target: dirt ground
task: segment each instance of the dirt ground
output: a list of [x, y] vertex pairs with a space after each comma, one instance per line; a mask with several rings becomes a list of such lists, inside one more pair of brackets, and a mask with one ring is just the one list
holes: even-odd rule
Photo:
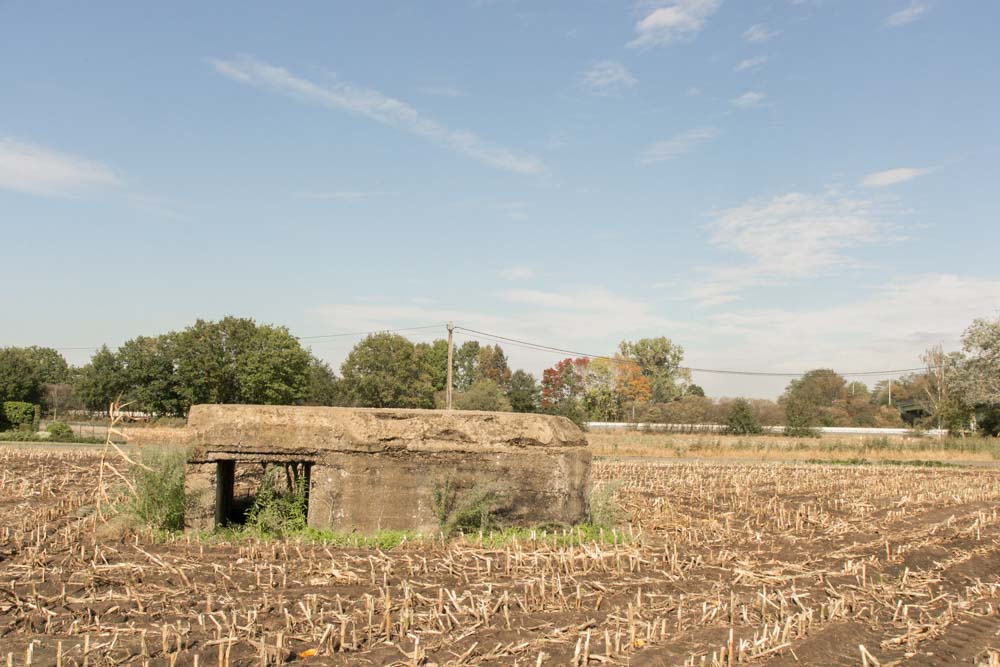
[[995, 664], [1000, 657], [1000, 526], [1000, 470], [770, 464], [675, 463], [600, 461], [593, 467], [596, 486], [611, 492], [622, 512], [619, 527], [600, 540], [563, 546], [531, 537], [491, 547], [474, 537], [450, 541], [415, 541], [386, 552], [288, 541], [220, 543], [182, 537], [165, 542], [112, 528], [94, 516], [99, 462], [94, 452], [0, 450], [0, 660], [12, 665], [259, 665], [263, 664], [640, 665], [922, 665]]

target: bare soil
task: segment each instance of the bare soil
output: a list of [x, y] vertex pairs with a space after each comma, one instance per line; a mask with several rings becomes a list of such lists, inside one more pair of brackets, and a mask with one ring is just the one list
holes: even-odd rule
[[221, 543], [185, 537], [164, 541], [95, 518], [98, 460], [95, 452], [0, 450], [0, 662], [45, 665], [255, 665], [294, 662], [303, 664], [600, 665], [792, 665], [989, 664], [1000, 657], [1000, 520], [1000, 471], [991, 469], [939, 469], [771, 464], [720, 464], [600, 461], [593, 468], [597, 486], [613, 484], [623, 523], [603, 540], [566, 546], [529, 538], [494, 547], [469, 539], [415, 541], [386, 552], [288, 541]]

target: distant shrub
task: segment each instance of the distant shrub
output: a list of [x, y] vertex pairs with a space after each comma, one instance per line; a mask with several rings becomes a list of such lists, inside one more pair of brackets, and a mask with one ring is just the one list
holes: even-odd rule
[[53, 422], [47, 426], [45, 430], [50, 435], [49, 439], [53, 441], [66, 442], [70, 441], [74, 439], [74, 433], [71, 427], [62, 422]]
[[816, 427], [816, 419], [815, 410], [803, 401], [792, 399], [787, 401], [786, 406], [786, 425], [785, 434], [792, 437], [819, 437], [819, 432]]
[[38, 442], [45, 440], [35, 432], [28, 430], [21, 430], [19, 431], [0, 431], [0, 441], [13, 442]]
[[7, 401], [2, 403], [2, 415], [0, 415], [0, 421], [4, 427], [16, 430], [30, 430], [32, 424], [34, 423], [36, 414], [36, 406], [32, 403], [17, 401]]
[[744, 399], [738, 399], [732, 402], [727, 420], [726, 428], [728, 433], [739, 435], [753, 435], [761, 433], [762, 429], [749, 403]]

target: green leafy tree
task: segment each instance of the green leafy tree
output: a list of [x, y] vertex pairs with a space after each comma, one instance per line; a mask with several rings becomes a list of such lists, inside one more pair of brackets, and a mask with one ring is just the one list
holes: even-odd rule
[[0, 401], [13, 401], [33, 403], [38, 403], [42, 394], [42, 387], [36, 367], [30, 354], [25, 348], [17, 348], [9, 347], [0, 349]]
[[624, 398], [622, 394], [606, 386], [598, 386], [587, 390], [583, 398], [583, 408], [589, 420], [594, 421], [613, 422], [622, 420], [624, 413]]
[[483, 379], [489, 380], [502, 389], [506, 389], [510, 381], [512, 375], [506, 355], [499, 345], [487, 345], [480, 348], [476, 364], [474, 382]]
[[794, 437], [812, 437], [817, 435], [817, 416], [814, 409], [802, 401], [793, 399], [785, 402], [786, 428], [785, 434]]
[[295, 404], [305, 399], [308, 394], [310, 355], [284, 326], [258, 325], [252, 319], [229, 316], [217, 322], [199, 320], [188, 328], [171, 336], [177, 385], [184, 409], [193, 404], [205, 403]]
[[453, 353], [454, 373], [453, 381], [455, 390], [462, 391], [469, 388], [477, 378], [478, 364], [481, 347], [478, 341], [466, 341], [456, 348]]
[[311, 355], [307, 372], [307, 385], [306, 394], [302, 402], [307, 405], [322, 406], [337, 406], [343, 404], [340, 382], [333, 370], [327, 363]]
[[170, 336], [148, 337], [141, 336], [125, 342], [116, 353], [116, 359], [120, 380], [120, 386], [124, 400], [131, 403], [130, 409], [165, 415], [177, 415], [183, 413], [182, 403], [178, 391], [177, 380], [174, 370], [172, 338]]
[[684, 352], [682, 346], [675, 344], [667, 337], [645, 338], [634, 342], [622, 341], [618, 349], [623, 357], [638, 364], [650, 383], [651, 397], [652, 402], [665, 402], [673, 400], [683, 395], [685, 386], [691, 382], [690, 370], [681, 367]]
[[284, 326], [259, 325], [253, 333], [250, 343], [235, 361], [236, 382], [238, 390], [238, 403], [290, 405], [298, 403], [306, 397], [308, 385], [308, 372], [311, 356], [289, 332]]
[[87, 409], [97, 411], [106, 411], [111, 403], [121, 395], [125, 388], [121, 365], [116, 355], [105, 345], [95, 352], [88, 364], [83, 367], [75, 379], [74, 392]]
[[696, 384], [691, 384], [684, 388], [684, 396], [690, 396], [705, 397], [705, 393], [703, 388]]
[[507, 391], [507, 398], [514, 412], [527, 413], [537, 412], [539, 408], [540, 389], [536, 380], [531, 374], [523, 370], [519, 369], [512, 374]]
[[47, 384], [67, 383], [70, 377], [70, 368], [64, 357], [55, 348], [31, 346], [23, 349], [34, 369], [35, 376], [40, 383]]
[[250, 348], [257, 328], [253, 320], [229, 316], [218, 322], [199, 320], [185, 330], [174, 334], [175, 366], [180, 394], [186, 406], [203, 403], [242, 403], [237, 366], [245, 351]]
[[369, 336], [355, 346], [344, 361], [341, 369], [345, 394], [351, 404], [364, 407], [394, 407], [431, 408], [434, 404], [434, 387], [427, 369], [413, 343], [398, 334], [380, 333]]
[[1000, 321], [996, 320], [977, 319], [967, 329], [962, 338], [963, 348], [967, 356], [962, 369], [959, 383], [965, 403], [976, 407], [994, 410], [1000, 407]]
[[421, 360], [436, 392], [445, 391], [447, 382], [447, 340], [439, 339], [429, 343], [418, 343], [416, 347], [417, 353]]
[[762, 429], [750, 404], [745, 399], [739, 398], [732, 402], [727, 419], [726, 426], [729, 433], [741, 435], [750, 435], [762, 433]]
[[847, 397], [847, 385], [844, 378], [831, 369], [815, 369], [792, 381], [787, 387], [782, 399], [786, 407], [786, 416], [789, 427], [796, 425], [808, 428], [819, 426], [836, 426], [840, 421], [834, 408], [836, 402]]
[[502, 388], [490, 379], [483, 378], [475, 381], [469, 389], [455, 394], [453, 398], [453, 407], [460, 410], [473, 410], [507, 412], [511, 411], [512, 407]]

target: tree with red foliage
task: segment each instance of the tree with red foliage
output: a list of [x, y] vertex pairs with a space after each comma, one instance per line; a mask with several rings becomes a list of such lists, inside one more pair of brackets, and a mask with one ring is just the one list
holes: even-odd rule
[[544, 370], [541, 385], [541, 401], [543, 407], [551, 407], [569, 400], [577, 400], [582, 397], [585, 391], [585, 384], [586, 370], [590, 360], [586, 358], [571, 359], [567, 358], [558, 362], [552, 367]]

